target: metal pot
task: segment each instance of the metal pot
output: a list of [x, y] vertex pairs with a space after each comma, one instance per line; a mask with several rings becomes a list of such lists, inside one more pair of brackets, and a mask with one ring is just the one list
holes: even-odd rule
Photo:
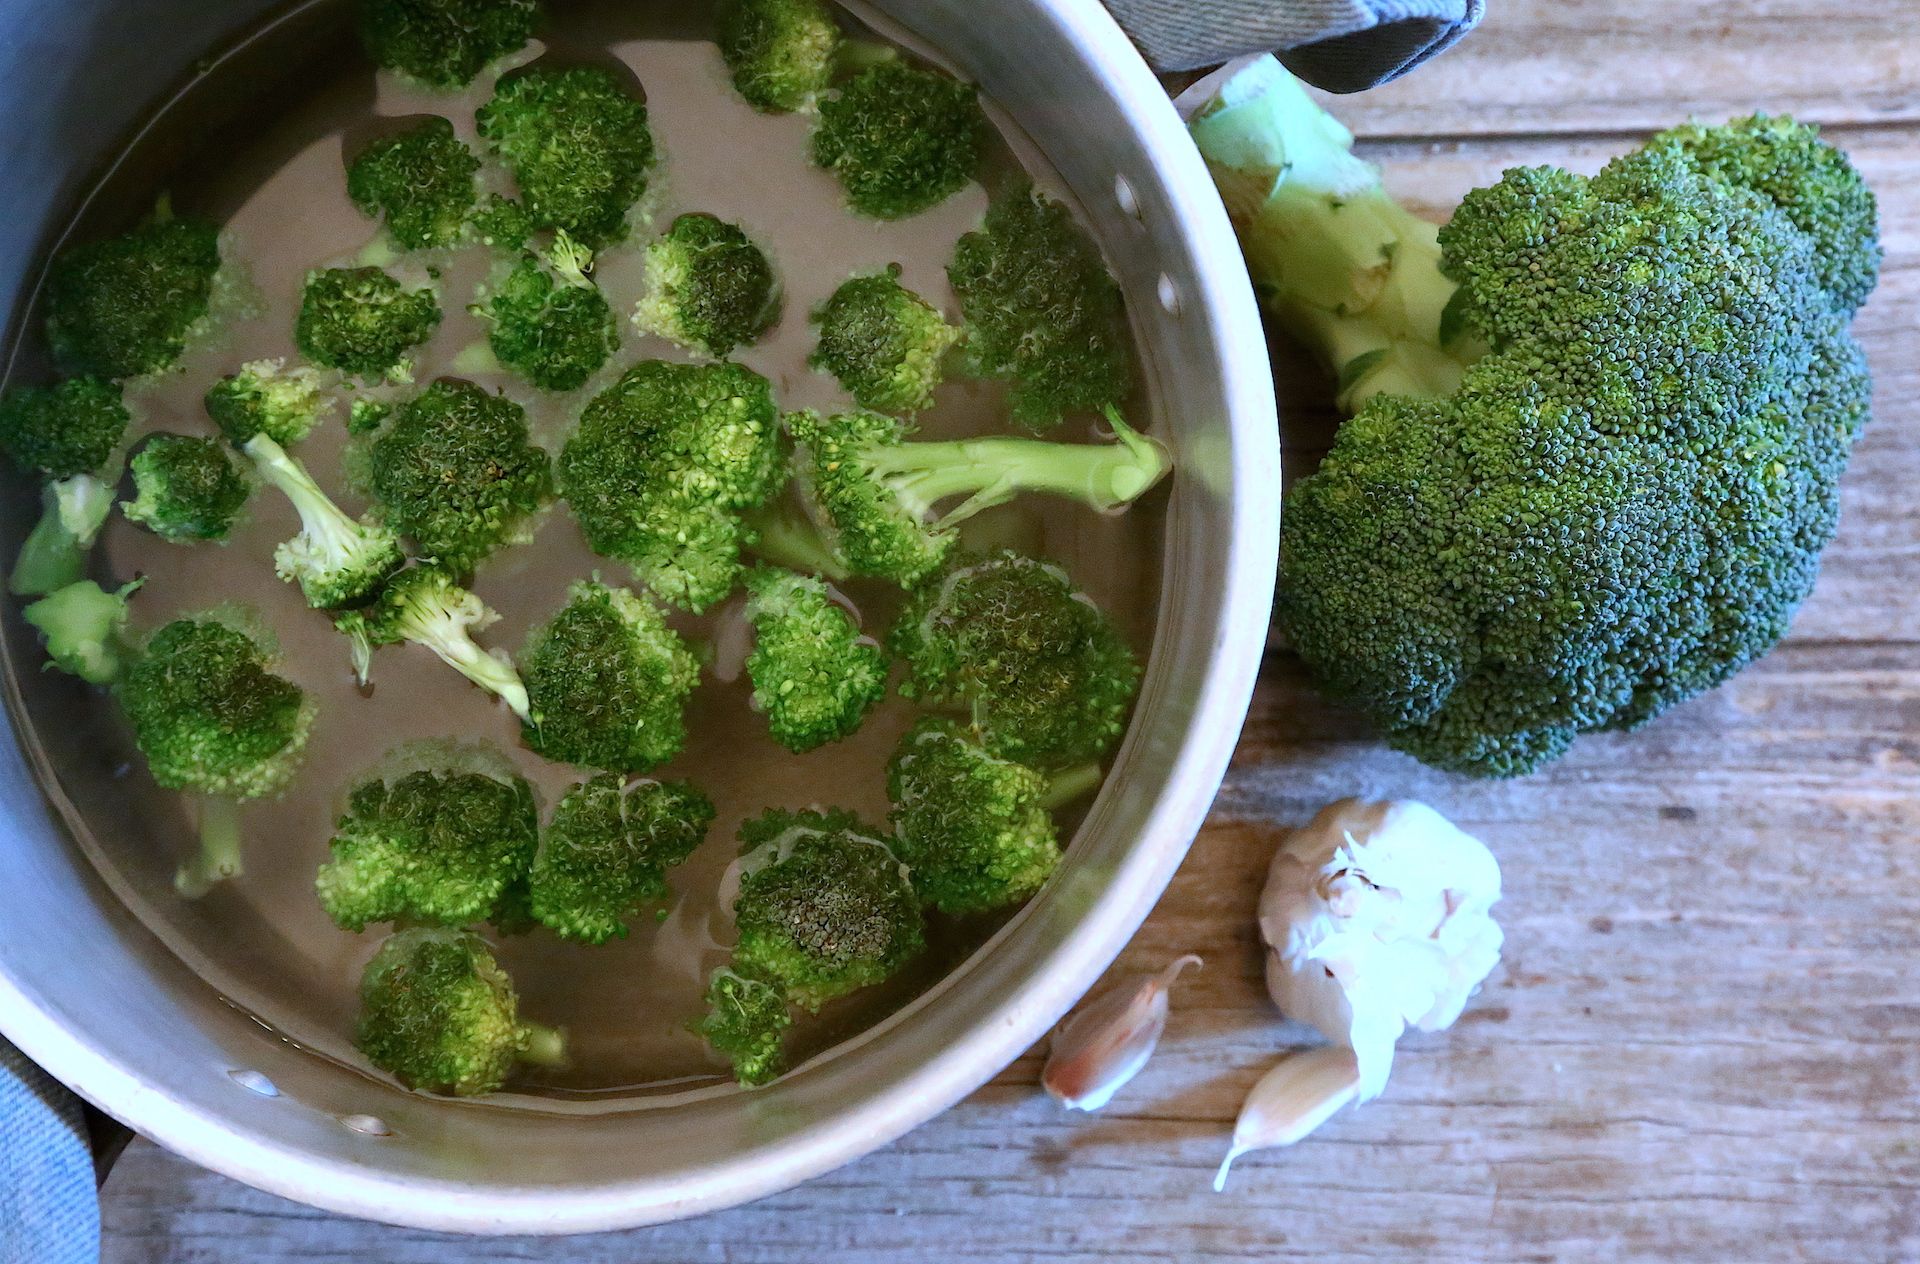
[[[219, 998], [119, 905], [60, 825], [61, 781], [7, 735], [0, 737], [0, 800], [8, 880], [0, 886], [0, 1031], [87, 1099], [173, 1151], [262, 1189], [345, 1214], [428, 1228], [482, 1232], [575, 1232], [635, 1226], [728, 1206], [785, 1188], [877, 1148], [959, 1100], [1028, 1047], [1098, 978], [1161, 894], [1205, 815], [1233, 749], [1264, 647], [1277, 544], [1279, 465], [1272, 386], [1253, 296], [1223, 208], [1163, 89], [1097, 0], [880, 0], [876, 8], [937, 48], [1011, 113], [1072, 186], [1121, 275], [1143, 344], [1161, 432], [1179, 461], [1167, 523], [1160, 621], [1132, 730], [1057, 879], [948, 979], [876, 1029], [761, 1092], [724, 1091], [586, 1115], [498, 1109], [407, 1093], [293, 1049]], [[21, 0], [0, 46], [0, 111], [8, 146], [0, 198], [0, 310], [15, 310], [87, 173], [117, 135], [146, 116], [181, 69], [259, 21], [273, 0]], [[9, 611], [7, 697], [14, 723], [38, 648]], [[8, 557], [33, 506], [11, 498]]]

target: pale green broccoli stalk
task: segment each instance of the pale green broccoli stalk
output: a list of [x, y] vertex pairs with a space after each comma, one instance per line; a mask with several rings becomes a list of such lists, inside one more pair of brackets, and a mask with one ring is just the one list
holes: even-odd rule
[[170, 542], [183, 544], [226, 539], [253, 489], [219, 439], [161, 433], [150, 438], [131, 462], [136, 499], [120, 503], [124, 517]]
[[773, 503], [743, 515], [750, 534], [746, 545], [757, 559], [791, 570], [836, 582], [844, 582], [853, 576], [847, 562], [826, 540], [823, 528], [810, 519], [810, 506], [804, 508], [783, 497]]
[[42, 634], [50, 661], [49, 665], [94, 685], [110, 685], [118, 679], [132, 648], [127, 640], [128, 600], [144, 581], [137, 579], [111, 593], [89, 579], [76, 582], [24, 607], [22, 618]]
[[895, 414], [913, 414], [932, 406], [934, 389], [942, 381], [944, 357], [961, 338], [961, 330], [947, 323], [936, 308], [899, 284], [900, 267], [895, 263], [879, 274], [855, 277], [843, 283], [812, 316], [820, 334], [808, 364], [833, 375], [861, 407]]
[[627, 213], [645, 191], [656, 154], [644, 103], [616, 75], [596, 67], [556, 68], [538, 65], [502, 78], [491, 101], [476, 112], [479, 132], [514, 175], [527, 217], [537, 227], [563, 229], [587, 247], [597, 250], [620, 242], [628, 233]]
[[23, 544], [9, 580], [9, 590], [17, 596], [36, 596], [52, 592], [78, 581], [85, 571], [87, 556], [111, 512], [114, 501], [114, 487], [106, 478], [81, 474], [46, 485], [43, 513]]
[[358, 30], [369, 55], [379, 65], [436, 88], [458, 89], [472, 82], [484, 68], [522, 49], [546, 17], [541, 0], [360, 0]]
[[38, 597], [77, 582], [84, 572], [88, 553], [111, 510], [121, 442], [131, 419], [116, 384], [96, 378], [70, 378], [50, 387], [15, 390], [0, 400], [0, 447], [15, 465], [47, 477], [44, 512], [25, 543], [8, 582], [15, 595]]
[[474, 640], [472, 634], [495, 623], [499, 617], [478, 596], [458, 585], [446, 571], [429, 563], [410, 566], [389, 580], [376, 599], [365, 608], [337, 613], [335, 626], [349, 638], [355, 672], [364, 685], [370, 677], [372, 651], [378, 647], [409, 642], [427, 648], [478, 687], [498, 697], [524, 722], [530, 714], [527, 690], [506, 654], [486, 652]]
[[285, 448], [303, 441], [333, 409], [333, 401], [315, 370], [304, 366], [288, 367], [283, 359], [264, 359], [243, 364], [238, 371], [219, 380], [207, 392], [203, 402], [210, 419], [235, 446], [243, 445], [256, 434], [264, 434]]
[[221, 262], [217, 228], [201, 219], [175, 216], [164, 197], [150, 218], [124, 235], [68, 249], [54, 259], [45, 287], [46, 335], [53, 359], [66, 372], [121, 380], [170, 368], [179, 360], [194, 332], [210, 318], [215, 276]]
[[346, 171], [348, 196], [365, 215], [384, 221], [391, 236], [405, 249], [444, 248], [458, 242], [478, 198], [476, 178], [481, 162], [455, 134], [450, 120], [431, 115], [363, 147], [351, 160]]
[[857, 620], [822, 581], [767, 565], [747, 572], [744, 616], [754, 629], [753, 648], [745, 661], [755, 707], [766, 716], [773, 739], [797, 754], [850, 735], [886, 693], [888, 660], [876, 641], [862, 635]]
[[775, 1079], [785, 1070], [784, 1038], [793, 1021], [791, 1007], [782, 988], [777, 984], [724, 967], [710, 975], [706, 995], [707, 1012], [695, 1028], [713, 1050], [729, 1061], [737, 1080], [744, 1086], [757, 1086]]
[[823, 0], [725, 0], [719, 11], [717, 41], [737, 91], [756, 110], [773, 113], [811, 110], [833, 79], [841, 36], [830, 6]]
[[408, 353], [431, 337], [443, 317], [433, 293], [429, 289], [409, 290], [379, 267], [328, 268], [308, 274], [295, 329], [296, 346], [313, 363], [369, 380], [387, 377], [402, 381], [411, 381], [414, 365]]
[[544, 258], [532, 254], [524, 255], [485, 301], [469, 307], [470, 313], [488, 322], [488, 343], [499, 363], [543, 391], [577, 390], [606, 363], [619, 346], [617, 320], [609, 304], [589, 276], [593, 254], [561, 230]]
[[819, 117], [812, 134], [812, 159], [816, 165], [832, 170], [840, 180], [854, 212], [891, 221], [929, 210], [970, 183], [977, 173], [992, 132], [972, 85], [894, 59], [871, 65], [818, 103]]
[[625, 918], [668, 894], [666, 872], [686, 859], [703, 841], [716, 813], [710, 799], [686, 782], [625, 781], [612, 774], [600, 774], [567, 790], [544, 834], [529, 882], [530, 914], [563, 938], [598, 944], [629, 933]]
[[724, 358], [736, 347], [750, 344], [773, 323], [779, 313], [780, 293], [772, 268], [764, 252], [738, 227], [703, 212], [678, 215], [664, 236], [647, 246], [645, 292], [632, 317], [636, 328], [715, 358]]
[[286, 496], [301, 520], [301, 532], [275, 549], [276, 572], [287, 582], [298, 582], [310, 607], [326, 609], [345, 605], [365, 597], [403, 563], [405, 557], [397, 536], [388, 528], [348, 517], [315, 482], [304, 466], [265, 433], [256, 434], [241, 447], [258, 474]]

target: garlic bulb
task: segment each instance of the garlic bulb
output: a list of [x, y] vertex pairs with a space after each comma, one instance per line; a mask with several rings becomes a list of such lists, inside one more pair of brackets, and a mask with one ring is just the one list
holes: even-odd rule
[[1165, 1028], [1169, 1012], [1168, 989], [1184, 968], [1201, 965], [1201, 958], [1190, 954], [1175, 959], [1158, 973], [1133, 986], [1116, 987], [1074, 1013], [1054, 1032], [1041, 1086], [1066, 1108], [1093, 1111], [1101, 1108], [1146, 1065]]

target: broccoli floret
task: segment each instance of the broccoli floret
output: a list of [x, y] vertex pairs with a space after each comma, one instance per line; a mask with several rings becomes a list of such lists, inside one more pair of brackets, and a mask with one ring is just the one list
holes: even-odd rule
[[209, 317], [215, 275], [221, 263], [217, 229], [203, 220], [175, 217], [163, 201], [152, 218], [122, 236], [69, 249], [55, 259], [48, 277], [45, 302], [47, 339], [54, 361], [67, 372], [119, 379], [157, 372], [171, 367], [182, 355], [193, 332]]
[[754, 109], [774, 113], [809, 110], [831, 83], [841, 34], [825, 0], [727, 0], [719, 10], [717, 42], [737, 90]]
[[[1277, 621], [1322, 687], [1371, 714], [1393, 745], [1441, 768], [1490, 776], [1525, 774], [1561, 755], [1581, 732], [1632, 728], [1729, 677], [1777, 642], [1816, 578], [1820, 552], [1836, 528], [1838, 481], [1869, 409], [1869, 375], [1848, 323], [1878, 269], [1873, 197], [1842, 155], [1790, 120], [1754, 119], [1663, 134], [1589, 178], [1554, 168], [1517, 169], [1468, 196], [1429, 244], [1410, 229], [1383, 251], [1376, 225], [1397, 220], [1383, 210], [1354, 225], [1332, 204], [1391, 206], [1373, 169], [1346, 152], [1347, 135], [1275, 67], [1267, 67], [1211, 114], [1196, 134], [1217, 165], [1277, 180], [1266, 203], [1237, 211], [1262, 279], [1327, 275], [1331, 293], [1419, 288], [1424, 303], [1315, 313], [1288, 290], [1273, 310], [1350, 378], [1371, 378], [1318, 473], [1295, 483], [1286, 501]], [[1400, 346], [1451, 348], [1457, 383], [1368, 367], [1399, 360]], [[1308, 272], [1347, 259], [1348, 271]]]
[[476, 1097], [500, 1089], [516, 1064], [557, 1065], [565, 1060], [565, 1040], [558, 1030], [521, 1021], [515, 987], [480, 937], [457, 930], [415, 927], [390, 936], [365, 968], [360, 985], [361, 1011], [355, 1043], [372, 1063], [415, 1090]]
[[926, 211], [965, 187], [975, 176], [992, 132], [973, 87], [941, 73], [890, 60], [874, 64], [818, 103], [819, 117], [812, 135], [812, 161], [838, 175], [853, 211], [879, 219], [899, 219]]
[[778, 316], [780, 296], [773, 270], [763, 251], [738, 227], [703, 212], [678, 215], [664, 236], [647, 246], [645, 261], [645, 295], [636, 306], [632, 323], [643, 333], [651, 333], [715, 358], [723, 358], [738, 346], [751, 344]]
[[223, 378], [207, 391], [204, 401], [205, 410], [226, 437], [238, 447], [257, 434], [264, 434], [283, 447], [301, 443], [332, 409], [333, 401], [323, 388], [318, 373], [304, 366], [288, 368], [283, 359], [264, 359], [246, 363], [235, 373]]
[[884, 835], [864, 825], [852, 813], [772, 810], [741, 827], [740, 891], [733, 908], [738, 934], [732, 962], [739, 973], [777, 983], [791, 1001], [813, 1011], [836, 997], [886, 980], [922, 950], [925, 939], [919, 905], [906, 870], [882, 840]]
[[583, 386], [619, 347], [618, 323], [608, 302], [588, 275], [592, 265], [592, 254], [561, 230], [545, 259], [531, 254], [524, 256], [486, 302], [468, 309], [489, 323], [488, 343], [500, 363], [543, 391], [571, 391]]
[[15, 595], [34, 596], [51, 593], [81, 579], [88, 553], [112, 508], [119, 448], [130, 418], [117, 385], [97, 378], [67, 378], [53, 387], [14, 390], [0, 401], [0, 447], [16, 465], [48, 477], [43, 514], [25, 542], [8, 582]]
[[131, 461], [136, 498], [120, 505], [127, 520], [145, 527], [169, 542], [184, 543], [224, 540], [253, 490], [220, 441], [212, 438], [163, 433], [153, 436]]
[[369, 679], [373, 648], [410, 642], [427, 648], [478, 687], [499, 697], [523, 722], [529, 716], [528, 692], [507, 655], [485, 652], [471, 635], [497, 621], [499, 616], [442, 569], [429, 563], [411, 566], [392, 577], [370, 606], [335, 615], [335, 626], [350, 639], [356, 673], [363, 684]]
[[532, 537], [532, 518], [552, 492], [551, 462], [545, 451], [530, 442], [525, 411], [514, 401], [465, 381], [442, 379], [405, 404], [376, 432], [357, 441], [352, 462], [383, 523], [417, 542], [419, 553], [453, 574], [470, 574], [475, 565], [504, 544], [522, 542]]
[[674, 757], [686, 743], [683, 707], [699, 677], [699, 662], [650, 601], [625, 590], [582, 581], [570, 587], [568, 602], [548, 623], [532, 632], [521, 658], [531, 704], [522, 733], [531, 748], [552, 760], [618, 772], [644, 772]]
[[1099, 410], [1119, 404], [1131, 388], [1132, 360], [1122, 295], [1093, 242], [1064, 205], [1021, 186], [995, 197], [980, 228], [961, 237], [947, 272], [967, 325], [966, 353], [976, 375], [1009, 380], [1014, 420], [1037, 431], [1053, 427], [1068, 413]]
[[794, 1020], [783, 989], [773, 983], [743, 974], [731, 968], [720, 968], [710, 976], [706, 996], [707, 1012], [696, 1028], [712, 1048], [730, 1062], [737, 1080], [743, 1085], [754, 1086], [772, 1081], [785, 1069], [784, 1036]]
[[525, 879], [538, 844], [538, 812], [532, 789], [500, 754], [486, 748], [434, 743], [394, 752], [379, 769], [353, 787], [329, 845], [333, 857], [317, 871], [316, 888], [322, 906], [339, 926], [358, 932], [370, 923], [399, 920], [459, 927], [486, 918], [512, 884]]
[[536, 229], [525, 209], [517, 200], [493, 193], [487, 197], [475, 211], [469, 221], [472, 232], [482, 245], [509, 254], [516, 254], [525, 249]]
[[111, 512], [114, 501], [114, 484], [105, 477], [78, 475], [48, 484], [43, 490], [43, 511], [22, 546], [9, 579], [9, 591], [21, 597], [48, 594], [79, 580], [85, 572], [89, 552]]
[[628, 233], [627, 212], [645, 191], [655, 152], [644, 103], [612, 73], [595, 67], [556, 68], [537, 66], [502, 78], [491, 101], [477, 112], [479, 133], [514, 174], [528, 218], [535, 226], [565, 230], [589, 248], [598, 250], [621, 241]]
[[888, 662], [879, 645], [861, 634], [858, 623], [821, 580], [762, 565], [747, 573], [745, 616], [754, 630], [754, 645], [746, 661], [755, 706], [766, 715], [772, 737], [792, 751], [803, 752], [850, 735], [886, 693]]
[[308, 274], [294, 334], [301, 353], [317, 364], [371, 380], [384, 376], [410, 381], [413, 363], [406, 353], [430, 339], [441, 320], [441, 311], [430, 289], [408, 291], [400, 282], [378, 267], [322, 269]]
[[561, 800], [544, 835], [530, 880], [530, 908], [533, 916], [562, 937], [597, 944], [629, 933], [624, 919], [645, 903], [667, 896], [666, 871], [688, 858], [704, 839], [716, 813], [711, 801], [687, 782], [624, 782], [612, 774], [599, 774], [571, 788]]
[[118, 679], [130, 651], [126, 636], [128, 599], [144, 582], [138, 579], [111, 593], [92, 581], [82, 579], [24, 607], [21, 617], [43, 635], [51, 666], [95, 685], [110, 685]]
[[900, 267], [895, 263], [879, 274], [855, 277], [843, 283], [812, 316], [819, 329], [818, 342], [808, 364], [833, 375], [861, 407], [899, 414], [912, 414], [932, 406], [933, 391], [943, 378], [943, 358], [961, 337], [959, 329], [947, 323], [936, 308], [899, 284]]
[[258, 433], [241, 446], [257, 473], [286, 496], [301, 520], [301, 532], [275, 549], [276, 571], [284, 581], [298, 582], [310, 607], [325, 609], [344, 605], [365, 597], [402, 563], [405, 557], [396, 534], [386, 527], [354, 519], [345, 514], [317, 484], [302, 464], [265, 433]]
[[355, 399], [350, 407], [347, 425], [348, 435], [357, 437], [372, 433], [380, 428], [395, 411], [396, 406], [392, 401], [367, 397]]
[[787, 496], [743, 516], [750, 534], [746, 545], [758, 560], [840, 584], [853, 576], [845, 559], [825, 539], [822, 528], [811, 520], [811, 507], [796, 506]]
[[466, 87], [488, 65], [522, 49], [545, 17], [541, 0], [361, 0], [359, 26], [362, 41], [375, 63], [441, 89]]
[[930, 705], [970, 712], [992, 754], [1048, 771], [1100, 759], [1122, 735], [1140, 673], [1134, 656], [1115, 626], [1055, 565], [1005, 550], [983, 557], [958, 556], [911, 595], [890, 635], [889, 646], [910, 668], [901, 693]]
[[365, 215], [383, 220], [395, 240], [406, 249], [421, 249], [452, 246], [460, 237], [477, 200], [476, 176], [481, 162], [457, 136], [449, 119], [432, 115], [363, 147], [347, 167], [347, 187], [350, 198]]
[[1152, 487], [1171, 469], [1164, 447], [1130, 428], [1115, 410], [1107, 411], [1115, 442], [1098, 444], [1064, 444], [1012, 436], [934, 442], [907, 442], [907, 427], [896, 419], [871, 412], [824, 417], [809, 413], [788, 414], [787, 427], [802, 448], [798, 461], [801, 488], [827, 547], [853, 573], [912, 585], [943, 563], [956, 545], [958, 524], [1025, 491], [1067, 497], [1104, 512], [1126, 507]]
[[587, 405], [575, 434], [566, 444], [559, 462], [560, 489], [595, 552], [627, 563], [652, 592], [673, 603], [698, 612], [727, 595], [739, 580], [739, 550], [749, 532], [739, 515], [770, 500], [784, 476], [778, 418], [768, 381], [753, 371], [733, 363], [695, 366], [648, 360], [633, 367]]

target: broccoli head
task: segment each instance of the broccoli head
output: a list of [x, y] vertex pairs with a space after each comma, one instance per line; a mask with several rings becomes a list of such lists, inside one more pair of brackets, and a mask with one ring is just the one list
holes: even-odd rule
[[737, 90], [757, 111], [781, 113], [810, 109], [832, 80], [841, 36], [826, 0], [726, 0], [719, 12], [717, 42]]
[[763, 251], [738, 227], [703, 212], [678, 215], [663, 237], [647, 246], [645, 293], [632, 316], [636, 328], [715, 358], [726, 357], [735, 347], [750, 344], [773, 323], [779, 311], [779, 292], [771, 266]]
[[792, 751], [803, 752], [850, 735], [886, 693], [888, 662], [879, 645], [861, 634], [858, 623], [821, 580], [762, 565], [747, 573], [745, 616], [754, 630], [754, 645], [746, 661], [755, 707], [766, 715], [773, 738]]
[[552, 760], [618, 772], [644, 772], [674, 757], [686, 742], [683, 707], [699, 678], [699, 662], [651, 602], [626, 590], [581, 581], [570, 588], [568, 603], [546, 624], [532, 632], [521, 659], [532, 710], [525, 718], [524, 737], [531, 748]]
[[309, 605], [321, 609], [346, 605], [364, 598], [405, 560], [398, 538], [388, 527], [349, 518], [316, 483], [304, 465], [263, 432], [253, 436], [242, 447], [259, 476], [285, 494], [301, 520], [301, 532], [278, 547], [275, 554], [276, 571], [284, 581], [298, 582]]
[[523, 48], [545, 16], [541, 0], [360, 0], [359, 29], [363, 43], [376, 63], [437, 88], [452, 89], [467, 86], [485, 67]]
[[941, 73], [888, 59], [871, 66], [819, 102], [819, 117], [812, 135], [813, 163], [838, 175], [853, 211], [874, 218], [892, 220], [915, 215], [938, 204], [973, 181], [992, 133], [974, 87]]
[[535, 226], [566, 230], [584, 245], [596, 250], [617, 243], [627, 235], [627, 212], [645, 191], [655, 152], [644, 103], [612, 73], [595, 67], [557, 68], [536, 66], [502, 78], [491, 101], [477, 112], [479, 133], [514, 174], [527, 216]]
[[428, 341], [441, 321], [441, 311], [431, 290], [407, 290], [399, 281], [378, 267], [329, 268], [308, 274], [294, 336], [301, 353], [318, 365], [370, 379], [383, 376], [410, 381], [413, 366], [407, 352]]
[[770, 1082], [785, 1070], [784, 1037], [793, 1020], [790, 1005], [781, 986], [726, 967], [710, 975], [706, 996], [707, 1012], [696, 1028], [714, 1050], [729, 1061], [740, 1084], [754, 1086]]
[[0, 447], [16, 465], [48, 476], [42, 516], [24, 543], [8, 582], [15, 595], [46, 595], [80, 580], [88, 553], [111, 511], [120, 445], [131, 419], [116, 384], [96, 378], [71, 378], [51, 387], [16, 390], [0, 400]]
[[624, 781], [612, 774], [599, 774], [570, 789], [562, 798], [545, 833], [530, 878], [531, 915], [564, 938], [598, 944], [629, 933], [624, 919], [644, 904], [667, 896], [666, 871], [685, 860], [703, 841], [716, 813], [710, 800], [686, 782]]
[[571, 391], [583, 386], [619, 347], [617, 321], [608, 302], [588, 275], [593, 256], [561, 230], [545, 261], [533, 254], [524, 255], [484, 303], [475, 304], [470, 311], [488, 323], [489, 346], [500, 363], [543, 391]]
[[183, 353], [192, 334], [210, 315], [215, 274], [221, 263], [217, 229], [206, 221], [174, 216], [163, 201], [153, 217], [120, 237], [71, 248], [56, 258], [49, 273], [45, 300], [47, 338], [54, 361], [67, 372], [121, 379], [171, 368]]
[[331, 410], [334, 404], [314, 370], [300, 365], [289, 369], [283, 359], [265, 359], [245, 363], [238, 371], [219, 380], [207, 392], [203, 401], [208, 415], [233, 445], [243, 445], [256, 434], [264, 434], [283, 447], [303, 441]]
[[225, 540], [253, 489], [231, 458], [225, 444], [212, 438], [162, 433], [151, 438], [131, 461], [136, 497], [120, 506], [127, 519], [176, 544]]
[[913, 414], [932, 406], [933, 391], [943, 378], [943, 359], [960, 337], [960, 330], [948, 324], [937, 309], [899, 283], [900, 267], [895, 263], [879, 274], [854, 277], [843, 283], [812, 316], [820, 331], [809, 364], [834, 376], [861, 407], [890, 413]]
[[89, 579], [72, 583], [24, 607], [21, 617], [42, 634], [51, 665], [92, 684], [107, 685], [117, 681], [130, 651], [126, 636], [128, 599], [143, 581], [136, 580], [111, 593]]
[[478, 687], [500, 698], [523, 721], [529, 716], [528, 692], [507, 656], [486, 652], [473, 639], [472, 633], [490, 626], [499, 618], [479, 597], [459, 585], [442, 567], [418, 563], [393, 576], [370, 605], [335, 615], [335, 626], [350, 639], [355, 670], [363, 684], [369, 679], [373, 649], [408, 642], [428, 649]]
[[461, 236], [478, 197], [475, 177], [481, 162], [455, 134], [450, 120], [431, 115], [391, 135], [375, 140], [361, 149], [347, 166], [347, 187], [350, 198], [365, 215], [384, 220], [394, 239], [406, 250], [453, 246]]
[[469, 226], [475, 238], [484, 246], [511, 254], [524, 250], [535, 232], [535, 227], [523, 206], [517, 200], [498, 194], [491, 194], [476, 208], [469, 220]]

